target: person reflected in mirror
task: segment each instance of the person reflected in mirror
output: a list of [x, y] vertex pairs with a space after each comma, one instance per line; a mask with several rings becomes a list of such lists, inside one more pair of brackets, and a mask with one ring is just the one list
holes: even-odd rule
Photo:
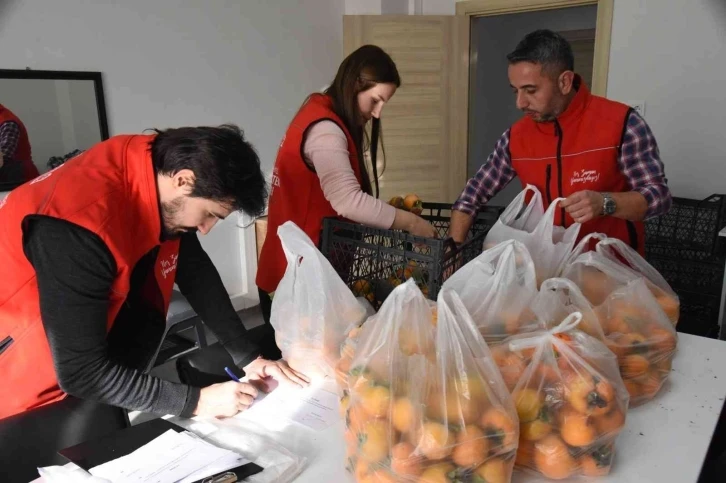
[[39, 176], [39, 172], [32, 159], [31, 147], [27, 131], [22, 121], [8, 108], [0, 104], [0, 152], [2, 156], [0, 163], [0, 182], [23, 184]]

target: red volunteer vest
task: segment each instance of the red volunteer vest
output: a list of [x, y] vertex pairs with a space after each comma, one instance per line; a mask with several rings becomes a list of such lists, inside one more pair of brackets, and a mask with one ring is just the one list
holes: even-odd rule
[[[109, 331], [130, 289], [130, 277], [136, 263], [146, 254], [159, 245], [161, 224], [155, 175], [148, 145], [154, 136], [117, 136], [99, 144], [55, 169], [15, 189], [0, 204], [0, 264], [4, 280], [0, 287], [0, 340], [8, 342], [0, 355], [3, 395], [0, 399], [0, 419], [65, 397], [58, 384], [48, 343], [41, 320], [36, 273], [23, 253], [23, 219], [29, 215], [43, 215], [65, 220], [85, 228], [98, 235], [108, 248], [116, 261], [117, 273], [109, 294], [107, 325]], [[147, 281], [156, 278], [158, 299], [151, 302], [166, 314], [175, 278], [179, 240], [162, 243], [154, 267], [154, 275], [148, 274]]]
[[[536, 186], [544, 196], [546, 206], [556, 197], [566, 197], [578, 191], [587, 190], [602, 192], [622, 192], [629, 191], [628, 181], [618, 167], [618, 159], [629, 111], [629, 106], [592, 95], [579, 77], [580, 85], [574, 98], [563, 114], [553, 122], [537, 123], [527, 116], [511, 126], [510, 153], [513, 167], [520, 179], [523, 187], [529, 184]], [[642, 222], [632, 222], [609, 216], [605, 216], [583, 223], [578, 240], [592, 232], [599, 232], [622, 240], [644, 254], [644, 227]], [[564, 226], [570, 226], [575, 221], [563, 210], [557, 211], [555, 223]]]
[[[31, 148], [27, 131], [22, 121], [7, 108], [0, 104], [0, 125], [5, 122], [11, 121], [16, 123], [19, 128], [19, 136], [14, 158], [15, 161], [23, 163], [23, 177], [24, 181], [29, 181], [39, 176], [39, 172], [32, 159]], [[7, 163], [9, 160], [5, 160]]]
[[300, 110], [290, 124], [280, 146], [273, 171], [271, 191], [268, 209], [268, 227], [266, 239], [260, 254], [256, 283], [258, 287], [267, 292], [274, 292], [286, 269], [287, 263], [277, 232], [278, 227], [288, 221], [292, 221], [304, 231], [316, 245], [319, 243], [322, 221], [326, 217], [334, 217], [338, 215], [324, 195], [317, 174], [308, 167], [303, 158], [303, 142], [310, 127], [319, 121], [330, 120], [336, 123], [346, 134], [351, 166], [359, 182], [361, 178], [357, 153], [354, 142], [343, 122], [334, 112], [330, 98], [321, 94], [314, 94]]

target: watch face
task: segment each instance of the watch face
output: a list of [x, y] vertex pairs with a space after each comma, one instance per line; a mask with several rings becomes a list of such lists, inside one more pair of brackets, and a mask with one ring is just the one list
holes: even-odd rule
[[610, 215], [614, 213], [616, 209], [616, 205], [613, 199], [611, 198], [606, 198], [604, 201], [604, 212], [606, 215]]

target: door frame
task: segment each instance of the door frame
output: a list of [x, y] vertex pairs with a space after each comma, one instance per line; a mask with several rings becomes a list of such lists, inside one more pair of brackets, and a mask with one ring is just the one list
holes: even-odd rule
[[475, 17], [527, 12], [590, 5], [597, 5], [596, 30], [594, 50], [592, 85], [590, 89], [593, 94], [606, 97], [614, 3], [614, 0], [466, 0], [456, 2], [456, 14], [471, 17]]

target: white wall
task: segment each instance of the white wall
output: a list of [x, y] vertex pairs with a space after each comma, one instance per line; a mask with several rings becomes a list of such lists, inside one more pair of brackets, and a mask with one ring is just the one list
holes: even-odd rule
[[726, 2], [718, 0], [616, 0], [615, 4], [607, 95], [611, 98], [622, 101], [645, 100], [645, 117], [657, 138], [671, 189], [674, 195], [692, 198], [703, 198], [712, 193], [726, 193], [726, 125], [724, 121], [726, 110], [726, 95], [723, 90], [726, 77]]
[[344, 15], [380, 15], [382, 12], [382, 5], [386, 0], [345, 0], [344, 7]]
[[378, 15], [382, 14], [393, 15], [407, 14], [411, 15], [415, 14], [432, 15], [454, 15], [456, 0], [345, 0], [345, 15]]
[[[307, 94], [330, 82], [342, 58], [342, 19], [345, 3], [340, 0], [307, 0], [301, 3], [282, 0], [259, 0], [198, 2], [193, 0], [156, 1], [66, 0], [60, 3], [41, 0], [7, 0], [0, 5], [0, 57], [4, 68], [102, 71], [111, 134], [138, 133], [147, 128], [215, 124], [233, 122], [241, 126], [258, 151], [266, 171], [271, 170], [279, 143], [287, 125]], [[244, 237], [233, 216], [229, 218], [201, 241], [217, 266], [230, 294], [238, 294], [255, 289], [248, 282], [255, 263], [243, 265], [243, 257], [250, 253], [249, 229]]]

